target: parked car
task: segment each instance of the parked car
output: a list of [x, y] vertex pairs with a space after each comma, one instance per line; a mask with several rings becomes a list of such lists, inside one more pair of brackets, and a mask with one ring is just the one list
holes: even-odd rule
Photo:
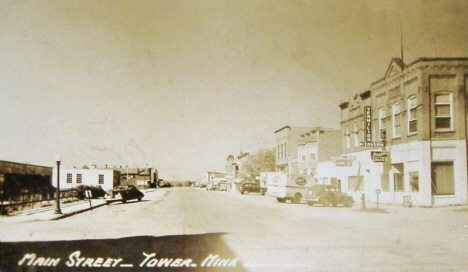
[[91, 197], [94, 198], [105, 197], [106, 195], [106, 191], [103, 190], [101, 186], [94, 186], [80, 185], [76, 187], [76, 189], [78, 194], [78, 198], [80, 199], [84, 199], [86, 197], [85, 194], [86, 191], [91, 191]]
[[113, 198], [114, 199], [107, 200], [108, 204], [110, 202], [117, 201], [121, 201], [125, 203], [129, 200], [136, 199], [140, 202], [144, 196], [144, 194], [134, 186], [132, 185], [121, 185], [116, 187], [115, 187], [113, 191], [112, 190]]
[[265, 189], [261, 188], [260, 188], [259, 184], [255, 183], [242, 183], [239, 190], [241, 193], [241, 194], [256, 193], [261, 193], [263, 196], [265, 193]]
[[345, 193], [342, 193], [339, 187], [332, 185], [327, 185], [319, 184], [317, 185], [313, 185], [308, 192], [305, 198], [309, 206], [312, 206], [316, 204], [321, 204], [326, 207], [330, 205], [337, 206], [338, 204], [342, 204], [346, 207], [350, 207], [354, 204], [354, 199], [350, 196]]

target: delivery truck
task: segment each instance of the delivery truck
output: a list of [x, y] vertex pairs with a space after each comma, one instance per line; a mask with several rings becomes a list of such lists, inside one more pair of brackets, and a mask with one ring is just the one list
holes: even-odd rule
[[263, 175], [267, 177], [266, 178], [267, 195], [271, 196], [276, 198], [278, 202], [283, 203], [288, 200], [294, 204], [299, 204], [306, 195], [311, 186], [316, 184], [315, 178], [313, 176], [305, 175], [297, 175], [285, 173], [277, 172], [267, 172]]

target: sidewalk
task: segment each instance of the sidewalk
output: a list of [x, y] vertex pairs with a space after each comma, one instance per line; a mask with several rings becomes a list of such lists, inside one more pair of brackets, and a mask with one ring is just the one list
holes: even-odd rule
[[[35, 209], [27, 210], [8, 216], [0, 216], [0, 220], [4, 221], [15, 222], [40, 221], [57, 220], [65, 218], [80, 213], [91, 210], [89, 200], [80, 200], [71, 203], [61, 204], [60, 206], [62, 214], [56, 214], [55, 212], [56, 206], [54, 205]], [[107, 204], [106, 199], [91, 199], [92, 209], [98, 208], [103, 206]], [[147, 190], [141, 190], [144, 194], [157, 190], [155, 189], [149, 189]]]
[[[380, 203], [378, 207], [376, 203], [366, 202], [366, 206], [367, 212], [379, 212], [388, 213], [411, 213], [434, 212], [447, 212], [468, 211], [468, 206], [466, 205], [439, 206], [426, 207], [416, 206], [409, 207], [405, 207], [401, 204], [396, 204]], [[357, 211], [362, 211], [362, 202], [357, 202], [353, 204], [353, 209]]]

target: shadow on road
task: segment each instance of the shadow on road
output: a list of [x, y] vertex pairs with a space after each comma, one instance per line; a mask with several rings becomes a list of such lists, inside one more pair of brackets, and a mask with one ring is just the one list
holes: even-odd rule
[[142, 201], [134, 200], [130, 200], [124, 203], [121, 201], [116, 201], [112, 203], [109, 204], [118, 205], [122, 205], [133, 204], [145, 202], [149, 202], [152, 200], [140, 200]]
[[237, 258], [221, 237], [226, 233], [208, 233], [210, 234], [164, 236], [160, 237], [148, 236], [138, 236], [115, 239], [107, 239], [60, 241], [22, 242], [0, 242], [0, 271], [111, 271], [233, 271], [245, 271], [241, 264], [241, 260]]

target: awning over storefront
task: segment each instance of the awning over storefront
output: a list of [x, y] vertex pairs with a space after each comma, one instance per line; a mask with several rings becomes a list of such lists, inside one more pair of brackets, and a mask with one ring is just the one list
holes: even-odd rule
[[0, 174], [12, 174], [29, 175], [52, 176], [52, 167], [40, 166], [20, 163], [4, 161], [0, 161]]

